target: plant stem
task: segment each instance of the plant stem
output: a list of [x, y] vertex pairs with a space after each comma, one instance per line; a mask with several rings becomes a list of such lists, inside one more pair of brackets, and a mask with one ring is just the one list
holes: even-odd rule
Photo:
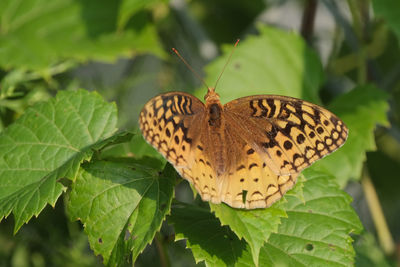
[[316, 13], [317, 5], [317, 0], [308, 0], [304, 9], [302, 18], [301, 29], [301, 34], [310, 46], [311, 45], [313, 34], [315, 17]]
[[359, 41], [362, 40], [362, 30], [361, 19], [357, 4], [354, 0], [347, 0], [350, 11], [352, 15], [353, 23], [353, 28], [355, 33], [358, 38]]
[[160, 257], [161, 266], [164, 267], [169, 267], [171, 266], [170, 261], [166, 248], [162, 239], [163, 239], [160, 233], [161, 232], [157, 232], [154, 240]]
[[387, 224], [385, 218], [383, 211], [381, 206], [375, 189], [368, 172], [367, 168], [364, 166], [361, 182], [369, 208], [377, 233], [379, 242], [383, 250], [386, 255], [392, 255], [395, 251], [395, 245]]
[[[357, 52], [358, 56], [358, 85], [366, 84], [369, 80], [367, 74], [368, 69], [367, 60], [367, 46], [365, 45], [368, 41], [368, 33], [367, 29], [369, 21], [369, 14], [368, 10], [369, 4], [369, 0], [347, 0], [353, 19], [353, 27], [357, 37], [358, 38], [359, 48]], [[379, 242], [383, 250], [386, 255], [392, 255], [395, 251], [395, 245], [387, 224], [380, 202], [373, 184], [370, 177], [365, 163], [364, 163], [361, 181], [362, 186], [377, 233]]]
[[359, 85], [365, 84], [367, 81], [367, 64], [366, 60], [367, 60], [365, 48], [364, 43], [364, 37], [363, 25], [362, 23], [367, 21], [361, 19], [361, 11], [359, 9], [360, 7], [356, 1], [352, 0], [348, 0], [349, 9], [352, 15], [353, 23], [353, 27], [357, 37], [358, 41], [358, 48], [356, 52], [358, 56], [358, 81], [357, 81]]

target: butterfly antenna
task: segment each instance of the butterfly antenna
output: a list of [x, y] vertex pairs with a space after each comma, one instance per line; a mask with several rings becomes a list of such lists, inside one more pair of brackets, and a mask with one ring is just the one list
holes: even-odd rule
[[172, 50], [182, 61], [189, 69], [206, 87], [208, 90], [209, 86], [206, 83], [204, 79], [194, 70], [180, 54], [177, 50], [178, 49], [172, 48]]
[[233, 48], [228, 58], [228, 59], [225, 64], [215, 84], [214, 89], [215, 90], [219, 81], [227, 66], [230, 61], [234, 51], [240, 40], [241, 39], [237, 39], [236, 43], [235, 43]]

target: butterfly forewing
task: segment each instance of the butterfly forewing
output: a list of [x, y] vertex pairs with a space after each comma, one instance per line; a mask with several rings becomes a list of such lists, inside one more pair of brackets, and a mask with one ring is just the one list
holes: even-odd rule
[[191, 165], [193, 160], [192, 146], [198, 138], [198, 134], [200, 123], [204, 114], [204, 104], [198, 99], [191, 95], [180, 92], [172, 92], [157, 96], [152, 99], [145, 105], [140, 114], [139, 121], [139, 125], [145, 140], [155, 148], [171, 163], [176, 167], [187, 167]]
[[298, 99], [289, 97], [269, 95], [259, 95], [237, 99], [230, 102], [224, 106], [224, 110], [230, 123], [241, 129], [240, 132], [242, 136], [263, 158], [274, 172], [279, 175], [285, 175], [297, 173], [309, 166], [317, 160], [334, 151], [344, 143], [347, 137], [348, 130], [344, 123], [332, 113], [325, 109], [317, 105]]

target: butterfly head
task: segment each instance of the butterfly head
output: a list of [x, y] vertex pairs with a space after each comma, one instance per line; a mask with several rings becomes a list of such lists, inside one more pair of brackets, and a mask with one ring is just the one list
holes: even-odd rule
[[220, 102], [219, 99], [220, 98], [219, 94], [215, 92], [215, 88], [211, 87], [208, 87], [208, 91], [204, 98], [204, 99], [206, 102], [207, 103], [215, 103]]

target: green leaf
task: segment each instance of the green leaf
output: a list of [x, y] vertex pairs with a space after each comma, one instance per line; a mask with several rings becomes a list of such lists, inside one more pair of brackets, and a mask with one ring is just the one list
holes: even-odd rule
[[372, 233], [368, 232], [364, 232], [361, 236], [359, 236], [355, 242], [356, 257], [356, 261], [355, 266], [364, 267], [375, 267], [373, 266], [385, 267], [394, 266], [394, 264], [390, 264], [386, 259], [384, 254], [381, 248], [377, 243]]
[[209, 209], [186, 204], [172, 206], [171, 214], [168, 218], [168, 222], [174, 224], [175, 234], [175, 241], [187, 239], [187, 248], [190, 248], [197, 263], [203, 261], [209, 266], [233, 266], [240, 262], [248, 264], [252, 262], [252, 258], [249, 247], [244, 240], [239, 240], [237, 236], [226, 226], [222, 226], [218, 219], [211, 213]]
[[396, 34], [398, 39], [400, 40], [400, 18], [399, 14], [400, 6], [400, 2], [397, 0], [373, 0], [372, 2], [373, 6], [376, 16], [381, 17], [382, 17], [386, 20], [388, 24]]
[[157, 150], [147, 143], [143, 137], [141, 132], [138, 132], [136, 136], [133, 138], [129, 144], [130, 148], [129, 151], [134, 151], [135, 155], [134, 154], [135, 158], [152, 157], [157, 159], [165, 163], [166, 161], [165, 159]]
[[[283, 95], [301, 98], [319, 103], [318, 91], [323, 79], [322, 66], [316, 54], [310, 49], [299, 35], [274, 28], [259, 25], [259, 35], [255, 36], [248, 36], [244, 41], [240, 42], [233, 53], [231, 62], [228, 64], [219, 82], [216, 91], [220, 94], [222, 103], [244, 96], [262, 94], [274, 94]], [[231, 45], [224, 48], [225, 54], [206, 67], [207, 76], [206, 80], [209, 85], [213, 86], [227, 61], [229, 54], [234, 47]], [[196, 94], [201, 100], [204, 96], [205, 92], [204, 88], [197, 90]]]
[[287, 192], [281, 200], [275, 203], [270, 207], [266, 209], [245, 210], [232, 208], [224, 204], [214, 204], [210, 203], [211, 210], [212, 210], [220, 221], [222, 225], [228, 225], [233, 232], [241, 239], [244, 238], [250, 247], [254, 263], [259, 263], [259, 252], [265, 241], [267, 241], [271, 233], [277, 232], [282, 217], [288, 217], [285, 210], [286, 196], [293, 196], [302, 201], [304, 200], [302, 188], [304, 179], [301, 175], [297, 183], [294, 188]]
[[246, 210], [241, 210], [232, 208], [224, 204], [210, 204], [211, 209], [219, 219], [222, 225], [228, 225], [233, 232], [241, 239], [244, 238], [250, 246], [253, 260], [256, 264], [258, 261], [260, 248], [261, 248], [272, 232], [277, 232], [282, 217], [287, 217], [286, 213], [283, 209], [281, 200], [279, 202], [266, 209]]
[[[258, 217], [259, 223], [255, 223], [254, 215], [268, 214], [268, 210], [272, 209], [271, 213], [276, 212], [277, 206], [266, 209], [247, 212], [239, 210], [226, 210], [223, 205], [211, 205], [219, 216], [223, 211], [223, 219], [229, 227], [221, 226], [219, 221], [207, 209], [186, 205], [173, 207], [171, 215], [168, 220], [174, 224], [177, 240], [187, 238], [187, 247], [191, 249], [197, 262], [205, 261], [207, 266], [227, 266], [238, 265], [253, 266], [254, 255], [252, 245], [267, 236], [262, 243], [259, 256], [258, 266], [277, 266], [281, 264], [285, 266], [319, 266], [323, 263], [329, 266], [351, 266], [354, 261], [354, 252], [350, 233], [360, 233], [362, 226], [357, 215], [350, 205], [351, 197], [341, 190], [333, 177], [326, 174], [308, 169], [304, 173], [308, 180], [298, 182], [294, 189], [285, 194], [284, 200], [275, 204], [286, 212], [288, 218], [283, 218], [280, 210], [278, 214], [280, 223], [278, 228], [267, 234], [268, 228], [268, 219], [277, 220], [273, 217]], [[299, 197], [299, 188], [302, 188], [303, 196]], [[257, 231], [262, 236], [255, 240]], [[243, 244], [244, 240], [238, 240], [243, 236], [247, 242]], [[271, 223], [273, 229], [276, 222]], [[249, 236], [254, 239], [247, 240]], [[242, 235], [238, 237], [238, 232]], [[236, 236], [231, 235], [235, 232]]]
[[153, 239], [155, 234], [160, 228], [165, 216], [169, 213], [172, 199], [174, 182], [176, 175], [172, 168], [169, 164], [164, 173], [153, 172], [146, 169], [140, 169], [136, 164], [134, 168], [127, 164], [116, 163], [101, 161], [85, 165], [80, 171], [69, 195], [68, 210], [71, 220], [81, 220], [85, 227], [85, 231], [88, 235], [90, 244], [96, 255], [101, 254], [106, 265], [118, 266], [125, 262], [127, 253], [132, 252], [132, 262]]
[[138, 13], [131, 19], [135, 22], [134, 26], [122, 32], [117, 32], [116, 28], [117, 18], [120, 6], [119, 1], [93, 0], [80, 1], [68, 0], [54, 0], [50, 2], [42, 0], [26, 0], [17, 2], [12, 0], [2, 0], [0, 4], [0, 66], [7, 69], [12, 68], [23, 68], [35, 70], [44, 70], [60, 61], [72, 59], [79, 61], [85, 61], [90, 59], [110, 61], [116, 60], [118, 56], [129, 56], [135, 53], [151, 52], [162, 56], [155, 28], [149, 21], [147, 15], [143, 13]]
[[383, 91], [378, 89], [371, 85], [367, 85], [358, 87], [346, 94], [339, 97], [332, 102], [329, 109], [341, 118], [345, 122], [349, 129], [349, 136], [344, 146], [332, 154], [314, 164], [311, 168], [319, 169], [323, 169], [329, 172], [336, 177], [339, 183], [342, 187], [346, 185], [349, 179], [359, 179], [361, 174], [362, 165], [366, 158], [366, 151], [375, 150], [374, 131], [377, 124], [388, 125], [388, 122], [386, 113], [389, 108], [387, 101], [388, 96]]
[[123, 156], [128, 157], [134, 157], [136, 161], [144, 165], [151, 165], [154, 169], [161, 170], [165, 167], [167, 161], [166, 161], [164, 157], [151, 146], [147, 144], [140, 132], [135, 132], [129, 143], [127, 142], [116, 145], [101, 152], [101, 158], [119, 158]]
[[127, 132], [120, 132], [116, 134], [99, 142], [92, 146], [92, 149], [97, 150], [101, 150], [101, 152], [105, 149], [111, 146], [112, 147], [121, 144], [126, 143], [131, 141], [135, 135], [133, 134], [135, 133]]
[[65, 188], [56, 180], [63, 177], [74, 179], [80, 163], [85, 160], [89, 160], [93, 153], [92, 149], [99, 149], [106, 144], [103, 140], [115, 132], [117, 119], [116, 108], [114, 104], [107, 103], [97, 94], [82, 90], [60, 92], [57, 97], [46, 103], [40, 103], [26, 110], [25, 114], [0, 134], [0, 219], [7, 217], [12, 211], [15, 218], [15, 232], [34, 215], [38, 215], [48, 203], [54, 206], [56, 201]]
[[341, 190], [333, 177], [325, 174], [308, 169], [303, 174], [308, 178], [303, 187], [305, 203], [293, 196], [287, 196], [286, 211], [288, 218], [282, 218], [282, 222], [277, 233], [272, 233], [269, 239], [260, 252], [260, 266], [269, 266], [281, 264], [285, 266], [352, 266], [354, 263], [354, 258], [355, 254], [352, 245], [352, 239], [349, 234], [352, 233], [358, 233], [363, 229], [356, 213], [350, 205], [351, 197]]
[[117, 25], [119, 30], [123, 29], [131, 17], [136, 13], [157, 3], [167, 2], [164, 0], [122, 0], [121, 3], [119, 10], [118, 19]]

